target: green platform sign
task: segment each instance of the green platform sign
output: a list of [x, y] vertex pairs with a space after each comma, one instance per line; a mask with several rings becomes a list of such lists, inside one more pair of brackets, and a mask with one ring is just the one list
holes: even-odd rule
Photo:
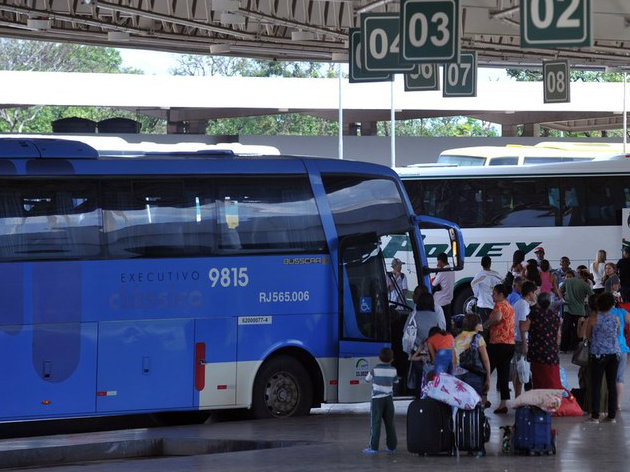
[[405, 91], [420, 91], [439, 90], [439, 68], [437, 64], [419, 64], [415, 66], [414, 71], [404, 74], [404, 87]]
[[401, 61], [415, 63], [431, 63], [454, 62], [458, 61], [459, 45], [459, 0], [401, 0], [400, 26], [402, 47], [401, 54]]
[[521, 18], [521, 48], [548, 48], [571, 47], [589, 47], [593, 46], [591, 0], [521, 0], [520, 14]]
[[570, 73], [568, 60], [551, 60], [543, 62], [544, 97], [544, 103], [565, 103], [570, 102]]
[[400, 60], [400, 56], [399, 52], [400, 48], [399, 15], [390, 13], [365, 13], [361, 15], [361, 41], [363, 49], [364, 70], [371, 72], [386, 72], [390, 73], [405, 72], [413, 70], [413, 64], [402, 64]]
[[444, 65], [443, 76], [443, 97], [476, 97], [477, 73], [477, 56], [476, 52], [462, 52], [460, 54], [460, 61], [457, 63], [448, 63]]
[[375, 82], [388, 81], [392, 78], [391, 74], [380, 72], [369, 72], [364, 69], [363, 64], [363, 58], [361, 40], [361, 32], [359, 28], [351, 28], [349, 32], [349, 82], [352, 83]]

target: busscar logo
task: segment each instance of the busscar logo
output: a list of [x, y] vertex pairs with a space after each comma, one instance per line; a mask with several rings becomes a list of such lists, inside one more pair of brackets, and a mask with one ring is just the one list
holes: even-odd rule
[[283, 260], [283, 265], [298, 265], [319, 264], [326, 265], [329, 261], [329, 257], [323, 256], [325, 257], [307, 257], [285, 258]]

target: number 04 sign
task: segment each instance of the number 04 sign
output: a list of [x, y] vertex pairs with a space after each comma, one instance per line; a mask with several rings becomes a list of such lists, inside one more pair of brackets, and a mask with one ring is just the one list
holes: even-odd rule
[[544, 98], [544, 103], [566, 103], [570, 101], [570, 86], [569, 63], [565, 60], [543, 61]]

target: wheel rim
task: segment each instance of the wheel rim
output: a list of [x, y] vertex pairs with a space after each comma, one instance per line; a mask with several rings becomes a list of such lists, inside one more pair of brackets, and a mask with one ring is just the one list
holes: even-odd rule
[[299, 402], [299, 389], [297, 381], [293, 376], [286, 372], [279, 372], [270, 377], [265, 387], [265, 403], [267, 408], [273, 416], [277, 417], [290, 416], [295, 410]]

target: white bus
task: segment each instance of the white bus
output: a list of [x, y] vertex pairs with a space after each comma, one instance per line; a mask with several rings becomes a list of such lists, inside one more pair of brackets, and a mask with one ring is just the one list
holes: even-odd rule
[[[471, 293], [469, 282], [476, 272], [480, 270], [480, 258], [485, 255], [492, 257], [492, 268], [502, 275], [506, 274], [515, 249], [525, 250], [527, 260], [534, 257], [533, 249], [542, 245], [553, 268], [558, 268], [561, 256], [568, 256], [574, 269], [581, 264], [589, 266], [599, 249], [607, 250], [608, 260], [615, 262], [621, 257], [622, 233], [626, 234], [629, 221], [622, 221], [622, 210], [630, 207], [630, 155], [621, 155], [604, 160], [525, 166], [418, 168], [397, 168], [406, 188], [415, 212], [440, 217], [457, 223], [462, 229], [466, 251], [466, 267], [457, 276], [453, 313], [458, 313], [463, 302]], [[434, 257], [442, 251], [448, 252], [446, 245], [433, 243], [431, 232], [425, 230], [427, 257]]]
[[476, 146], [450, 149], [442, 151], [436, 163], [446, 165], [455, 165], [463, 167], [518, 165], [543, 164], [588, 160], [592, 160], [596, 158], [608, 157], [622, 152], [621, 145], [606, 145], [606, 143], [594, 143], [590, 146], [586, 145], [582, 146], [577, 143], [546, 142], [533, 146], [516, 145], [496, 146]]

